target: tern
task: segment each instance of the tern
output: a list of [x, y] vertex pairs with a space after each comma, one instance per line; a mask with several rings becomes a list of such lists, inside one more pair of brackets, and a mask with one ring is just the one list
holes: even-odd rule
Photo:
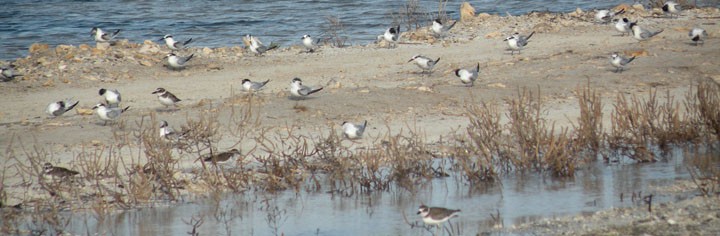
[[114, 32], [111, 34], [109, 34], [105, 32], [101, 29], [97, 27], [93, 27], [90, 33], [96, 42], [108, 42], [115, 38], [119, 33], [120, 31], [119, 29]]
[[399, 41], [400, 33], [400, 27], [399, 25], [394, 28], [393, 27], [386, 29], [385, 33], [382, 35], [378, 35], [377, 38], [377, 42], [379, 42], [383, 40], [389, 42], [388, 47], [392, 46], [395, 47], [397, 46], [397, 42]]
[[17, 74], [14, 69], [15, 67], [15, 65], [12, 65], [12, 64], [6, 67], [0, 67], [0, 79], [1, 77], [3, 82], [7, 82], [12, 80], [16, 77], [23, 76], [22, 74]]
[[[64, 100], [66, 101], [58, 101], [50, 103], [47, 107], [46, 112], [51, 117], [57, 117], [62, 115], [68, 111], [72, 110], [79, 102], [80, 101], [77, 101], [73, 103], [69, 100]], [[67, 106], [67, 104], [69, 104], [72, 103], [72, 105]]]
[[451, 25], [443, 24], [439, 17], [433, 21], [431, 28], [432, 31], [436, 37], [440, 37], [445, 33], [452, 29], [457, 22], [458, 21], [454, 21]]
[[320, 39], [319, 39], [315, 41], [312, 39], [310, 35], [303, 35], [302, 39], [302, 43], [305, 48], [306, 48], [306, 52], [314, 52], [317, 47], [318, 49], [318, 45], [317, 45], [320, 41]]
[[432, 60], [431, 58], [420, 55], [415, 55], [407, 62], [415, 62], [415, 64], [423, 70], [423, 73], [430, 72], [431, 72], [435, 65], [439, 62], [440, 58], [439, 57], [435, 60]]
[[[631, 23], [627, 18], [623, 18], [621, 19], [615, 19], [616, 23], [614, 24], [614, 28], [623, 35], [620, 36], [625, 36], [626, 34], [630, 35], [631, 33], [630, 25]], [[633, 23], [637, 23], [637, 21], [635, 22], [631, 22]]]
[[517, 32], [511, 36], [505, 39], [504, 41], [507, 41], [509, 47], [510, 47], [511, 51], [511, 55], [513, 55], [514, 51], [518, 51], [519, 55], [522, 49], [527, 45], [529, 39], [535, 34], [534, 30], [531, 34], [526, 37], [521, 35]]
[[627, 64], [633, 61], [636, 57], [634, 56], [630, 58], [627, 58], [620, 55], [616, 52], [611, 55], [610, 60], [611, 65], [615, 67], [616, 68], [615, 73], [622, 72]]
[[129, 109], [129, 106], [123, 109], [121, 109], [117, 107], [108, 107], [104, 104], [100, 103], [96, 105], [91, 109], [95, 110], [99, 118], [104, 121], [104, 126], [105, 124], [106, 126], [108, 121], [112, 121], [116, 119], [123, 113]]
[[471, 69], [457, 69], [454, 71], [456, 76], [459, 77], [462, 83], [469, 87], [471, 87], [474, 85], [474, 81], [477, 80], [479, 72], [480, 63], [478, 63], [476, 67]]
[[299, 78], [294, 78], [291, 83], [290, 91], [293, 96], [298, 97], [304, 97], [322, 90], [323, 88], [324, 87], [314, 88], [309, 87], [302, 84], [302, 80]]
[[669, 1], [665, 3], [662, 8], [663, 12], [671, 16], [671, 18], [674, 14], [677, 17], [679, 17], [680, 13], [682, 10], [681, 6], [677, 3], [672, 1]]
[[184, 57], [178, 56], [174, 53], [170, 53], [165, 56], [167, 59], [168, 66], [173, 70], [182, 69], [185, 67], [187, 62], [193, 58], [194, 54], [189, 55], [191, 56]]
[[243, 79], [242, 81], [242, 85], [244, 90], [249, 92], [258, 91], [264, 87], [270, 80], [269, 79], [265, 81], [261, 82], [254, 82], [248, 79]]
[[643, 29], [637, 24], [634, 22], [629, 24], [633, 34], [633, 37], [639, 41], [643, 41], [649, 39], [654, 36], [663, 32], [663, 30], [662, 29], [658, 31], [653, 32]]
[[168, 34], [162, 38], [157, 41], [163, 41], [166, 43], [167, 47], [171, 49], [172, 50], [180, 50], [186, 48], [187, 45], [191, 43], [193, 39], [191, 38], [183, 42], [179, 41], [175, 41], [172, 35]]
[[704, 45], [704, 37], [705, 39], [708, 35], [706, 31], [704, 29], [696, 27], [689, 31], [688, 35], [695, 44], [696, 47], [700, 41], [703, 45]]
[[343, 133], [344, 136], [349, 139], [356, 139], [361, 138], [367, 125], [367, 121], [366, 119], [362, 125], [356, 125], [352, 123], [346, 121], [342, 123]]
[[250, 43], [249, 47], [251, 51], [257, 55], [261, 55], [268, 51], [272, 50], [278, 47], [278, 45], [274, 43], [271, 43], [270, 46], [264, 46], [263, 44], [258, 38], [248, 34], [247, 36], [246, 34], [246, 38]]
[[98, 92], [99, 95], [104, 97], [105, 100], [109, 107], [118, 107], [120, 102], [122, 101], [121, 95], [120, 94], [118, 90], [114, 89], [110, 90], [103, 88], [101, 88]]
[[621, 9], [620, 11], [614, 12], [610, 10], [600, 10], [596, 12], [595, 17], [595, 21], [601, 23], [607, 23], [611, 21], [615, 15], [617, 15], [621, 14], [625, 12], [625, 9]]

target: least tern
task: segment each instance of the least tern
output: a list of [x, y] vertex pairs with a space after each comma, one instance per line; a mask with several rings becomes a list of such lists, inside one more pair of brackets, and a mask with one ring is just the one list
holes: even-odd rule
[[399, 25], [395, 27], [388, 28], [383, 35], [379, 35], [377, 38], [379, 43], [382, 39], [383, 40], [388, 42], [388, 47], [396, 47], [399, 40], [400, 34], [400, 27]]
[[248, 79], [243, 79], [242, 81], [242, 85], [244, 90], [250, 92], [257, 91], [261, 89], [270, 81], [269, 79], [265, 81], [261, 82], [254, 82]]
[[261, 55], [268, 51], [272, 50], [278, 47], [278, 45], [274, 43], [271, 43], [270, 46], [264, 46], [263, 44], [258, 38], [251, 35], [246, 35], [247, 40], [248, 39], [250, 43], [249, 47], [251, 51], [257, 55]]
[[471, 69], [457, 69], [454, 71], [456, 76], [459, 77], [462, 83], [469, 87], [471, 87], [474, 85], [474, 81], [478, 79], [479, 74], [479, 70], [480, 64], [479, 62], [476, 67]]
[[101, 88], [98, 92], [100, 96], [103, 96], [105, 100], [109, 107], [118, 107], [120, 102], [122, 101], [121, 95], [118, 90], [114, 89], [110, 90], [103, 88]]
[[672, 17], [674, 15], [677, 17], [679, 17], [680, 13], [682, 10], [681, 6], [677, 3], [672, 1], [669, 1], [665, 3], [662, 8], [663, 12], [664, 12]]
[[663, 30], [662, 29], [658, 31], [652, 32], [641, 28], [637, 23], [633, 22], [629, 24], [632, 31], [633, 35], [634, 38], [640, 41], [643, 41], [649, 39], [654, 36], [658, 34], [663, 32]]
[[[58, 101], [50, 103], [47, 107], [46, 112], [46, 113], [52, 117], [57, 117], [62, 115], [68, 111], [72, 110], [79, 102], [80, 101], [77, 101], [73, 103], [69, 100], [64, 100], [66, 101]], [[72, 103], [72, 105], [67, 106], [67, 104], [69, 104]]]
[[0, 67], [0, 77], [1, 77], [3, 82], [7, 82], [12, 80], [16, 77], [23, 76], [22, 74], [17, 74], [14, 69], [15, 69], [15, 65], [11, 65], [13, 64], [10, 65], [6, 67]]
[[96, 113], [100, 119], [104, 121], [104, 125], [107, 125], [107, 122], [116, 120], [120, 115], [129, 109], [129, 106], [123, 109], [121, 109], [118, 107], [107, 107], [105, 104], [101, 103], [96, 105], [91, 109], [96, 110]]
[[615, 15], [617, 15], [621, 14], [625, 12], [625, 9], [621, 9], [620, 11], [614, 12], [610, 10], [598, 10], [595, 15], [595, 21], [599, 23], [607, 23], [611, 21]]
[[182, 69], [185, 67], [187, 62], [193, 58], [194, 54], [189, 55], [191, 56], [184, 57], [178, 56], [174, 53], [170, 53], [165, 56], [167, 59], [168, 66], [173, 70]]
[[109, 34], [105, 32], [101, 29], [97, 27], [93, 27], [90, 33], [96, 42], [108, 42], [115, 38], [119, 33], [120, 31], [119, 29], [114, 32], [111, 34]]
[[415, 64], [423, 70], [423, 73], [430, 72], [431, 72], [435, 65], [439, 62], [440, 58], [439, 57], [435, 60], [432, 60], [431, 58], [420, 55], [415, 55], [407, 62], [415, 62]]
[[[614, 28], [619, 32], [621, 33], [621, 36], [625, 36], [626, 34], [630, 35], [631, 33], [630, 25], [631, 23], [627, 18], [623, 18], [621, 19], [615, 19], [616, 23], [614, 24]], [[636, 22], [631, 22], [634, 23], [638, 23]]]
[[294, 78], [291, 83], [290, 91], [293, 96], [303, 98], [309, 95], [317, 92], [323, 89], [323, 87], [315, 88], [313, 88], [303, 85], [302, 80], [299, 78]]
[[316, 41], [314, 41], [310, 35], [303, 35], [302, 39], [302, 43], [305, 48], [306, 48], [306, 52], [314, 52], [315, 50], [318, 46], [317, 44], [319, 43], [320, 39], [319, 39]]
[[174, 50], [180, 50], [186, 48], [187, 45], [191, 43], [193, 39], [191, 38], [183, 42], [179, 41], [175, 41], [172, 35], [168, 34], [169, 35], [166, 35], [162, 38], [157, 41], [162, 41], [163, 39], [169, 49]]
[[344, 122], [342, 123], [343, 133], [344, 136], [349, 139], [356, 139], [361, 138], [367, 125], [367, 121], [366, 119], [362, 125], [356, 125], [352, 123], [348, 122]]
[[615, 67], [616, 68], [615, 73], [622, 72], [627, 64], [633, 61], [636, 57], [634, 56], [630, 58], [627, 58], [620, 55], [616, 52], [611, 55], [610, 60], [611, 65]]
[[521, 51], [527, 44], [529, 39], [535, 34], [534, 30], [531, 34], [526, 37], [521, 35], [517, 32], [515, 33], [511, 36], [503, 40], [508, 42], [507, 43], [511, 50], [511, 55], [513, 55], [514, 51], [518, 51], [519, 55]]
[[455, 21], [451, 24], [443, 24], [439, 17], [433, 21], [431, 28], [432, 31], [436, 37], [441, 37], [447, 32], [454, 27], [454, 25], [458, 22], [456, 21]]
[[695, 44], [696, 47], [700, 41], [701, 42], [704, 46], [704, 40], [708, 35], [706, 31], [704, 29], [696, 27], [689, 31], [688, 35]]

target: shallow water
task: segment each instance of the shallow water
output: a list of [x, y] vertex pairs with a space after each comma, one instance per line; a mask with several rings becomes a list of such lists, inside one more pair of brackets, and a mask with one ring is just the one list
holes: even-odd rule
[[[298, 43], [303, 34], [320, 35], [327, 16], [339, 17], [351, 44], [367, 44], [394, 22], [390, 14], [398, 11], [407, 1], [384, 1], [376, 0], [354, 1], [307, 0], [295, 1], [285, 0], [263, 1], [198, 1], [180, 2], [163, 0], [159, 1], [83, 1], [44, 1], [4, 0], [0, 9], [0, 59], [12, 59], [25, 56], [30, 45], [37, 42], [53, 45], [63, 44], [76, 45], [93, 43], [89, 33], [91, 28], [96, 26], [106, 30], [122, 29], [119, 37], [135, 42], [141, 42], [146, 39], [157, 40], [165, 34], [173, 34], [177, 40], [193, 38], [195, 47], [215, 47], [240, 45], [242, 36], [246, 34], [258, 35], [266, 43], [275, 41], [285, 46]], [[585, 9], [605, 8], [624, 2], [619, 0], [598, 1], [584, 0], [549, 0], [527, 1], [520, 0], [494, 1], [471, 1], [477, 12], [522, 14], [533, 11], [571, 11], [578, 7]], [[458, 10], [462, 1], [449, 1], [446, 6], [447, 12], [454, 20], [459, 18]], [[439, 1], [421, 0], [421, 9], [427, 12], [437, 12]]]
[[[690, 179], [683, 158], [677, 155], [664, 161], [646, 164], [610, 164], [598, 163], [591, 167], [579, 171], [575, 178], [560, 179], [544, 177], [535, 174], [501, 178], [502, 184], [470, 187], [451, 177], [433, 180], [430, 184], [419, 186], [416, 195], [401, 189], [345, 197], [324, 193], [296, 193], [289, 191], [273, 194], [244, 193], [228, 195], [219, 203], [206, 199], [170, 207], [161, 206], [125, 212], [109, 216], [99, 225], [91, 213], [74, 215], [69, 232], [97, 232], [114, 235], [182, 235], [193, 228], [187, 224], [193, 216], [204, 216], [204, 223], [197, 229], [204, 235], [226, 234], [228, 228], [233, 235], [271, 235], [283, 233], [287, 235], [431, 235], [430, 231], [409, 225], [422, 223], [416, 213], [420, 204], [462, 209], [461, 216], [450, 221], [465, 235], [491, 231], [494, 224], [490, 214], [500, 214], [504, 227], [546, 217], [561, 216], [588, 213], [615, 207], [627, 207], [641, 205], [640, 201], [631, 202], [632, 193], [654, 194], [653, 204], [679, 200], [684, 195], [666, 195], [654, 193], [652, 189], [673, 184], [677, 180]], [[624, 202], [619, 198], [624, 193]]]

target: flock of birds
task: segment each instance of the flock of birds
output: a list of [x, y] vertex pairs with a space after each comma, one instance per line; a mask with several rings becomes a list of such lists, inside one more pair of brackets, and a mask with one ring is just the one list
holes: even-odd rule
[[[595, 20], [600, 23], [607, 23], [614, 22], [614, 28], [623, 35], [631, 35], [639, 41], [647, 40], [663, 32], [663, 30], [651, 31], [640, 27], [636, 21], [632, 22], [627, 18], [614, 19], [625, 11], [598, 10], [595, 15]], [[97, 93], [104, 98], [105, 103], [99, 103], [93, 107], [99, 119], [106, 123], [115, 120], [128, 110], [130, 106], [123, 108], [119, 105], [122, 100], [120, 92], [114, 89], [101, 88]], [[176, 41], [172, 35], [165, 35], [157, 41], [164, 41], [166, 46], [172, 51], [165, 56], [169, 68], [175, 70], [184, 68], [194, 55], [179, 56], [175, 53], [186, 48], [193, 42], [192, 38], [182, 41]], [[458, 216], [460, 210], [455, 210], [437, 207], [428, 207], [422, 204], [417, 212], [422, 218], [425, 224], [438, 226], [451, 218]], [[316, 87], [304, 85], [300, 78], [292, 78], [289, 91], [292, 96], [299, 98], [303, 98], [323, 90], [321, 86]], [[526, 46], [535, 31], [526, 36], [516, 33], [504, 39], [512, 56], [517, 50], [518, 54]], [[47, 106], [46, 112], [51, 117], [58, 117], [71, 110], [78, 105], [78, 101], [65, 100], [51, 103]], [[455, 75], [467, 86], [472, 86], [477, 79], [480, 69], [480, 63], [470, 68], [462, 68], [454, 70]], [[247, 35], [242, 39], [248, 44], [248, 49], [256, 55], [260, 55], [278, 47], [274, 43], [266, 47], [256, 36]], [[343, 135], [349, 139], [356, 139], [361, 138], [367, 126], [367, 120], [360, 124], [355, 124], [348, 122], [342, 122]], [[165, 107], [176, 107], [182, 100], [169, 91], [163, 88], [158, 88], [151, 93], [157, 95], [158, 101]], [[439, 63], [440, 58], [433, 59], [422, 55], [415, 55], [407, 62], [413, 62], [422, 69], [422, 73], [432, 73], [433, 68]], [[46, 162], [43, 167], [43, 173], [52, 177], [61, 178], [77, 175], [78, 172], [55, 166]], [[400, 26], [389, 27], [382, 35], [377, 36], [378, 41], [387, 41], [389, 47], [396, 47], [400, 39]], [[218, 163], [228, 161], [234, 156], [241, 155], [240, 151], [235, 149], [214, 155], [206, 156], [200, 159], [206, 162]], [[627, 65], [633, 61], [635, 57], [627, 58], [614, 51], [610, 57], [610, 64], [616, 68], [615, 72], [622, 72]], [[91, 30], [91, 34], [96, 42], [105, 43], [113, 41], [120, 31], [106, 32], [96, 27]], [[446, 25], [439, 19], [432, 21], [431, 31], [437, 37], [443, 37], [458, 21]], [[245, 78], [242, 82], [242, 88], [249, 92], [257, 92], [266, 86], [270, 80], [256, 82]], [[184, 134], [176, 132], [164, 120], [160, 122], [160, 136], [169, 139], [177, 139]], [[694, 28], [687, 34], [695, 44], [703, 43], [708, 34], [704, 29]], [[0, 78], [4, 81], [8, 81], [23, 75], [15, 73], [13, 65], [0, 68]], [[664, 12], [670, 16], [678, 17], [682, 9], [676, 2], [667, 2], [662, 8]], [[315, 41], [308, 35], [304, 35], [300, 40], [307, 52], [314, 52], [318, 47], [319, 41]]]

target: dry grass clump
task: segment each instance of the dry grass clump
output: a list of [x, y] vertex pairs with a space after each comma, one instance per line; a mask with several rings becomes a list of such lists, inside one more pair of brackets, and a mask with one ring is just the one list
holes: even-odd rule
[[689, 159], [688, 170], [694, 183], [702, 195], [709, 197], [720, 196], [720, 167], [717, 163], [718, 150], [710, 150], [706, 151], [692, 150], [691, 151], [685, 150], [683, 154], [686, 157], [694, 157]]
[[572, 143], [580, 150], [587, 150], [591, 151], [592, 156], [596, 156], [601, 150], [602, 145], [605, 143], [605, 136], [603, 132], [603, 108], [602, 99], [597, 91], [591, 89], [589, 82], [585, 87], [576, 89], [576, 93], [578, 98], [578, 103], [580, 111], [580, 116], [577, 121], [577, 125], [573, 124], [573, 129], [575, 133], [575, 138]]

